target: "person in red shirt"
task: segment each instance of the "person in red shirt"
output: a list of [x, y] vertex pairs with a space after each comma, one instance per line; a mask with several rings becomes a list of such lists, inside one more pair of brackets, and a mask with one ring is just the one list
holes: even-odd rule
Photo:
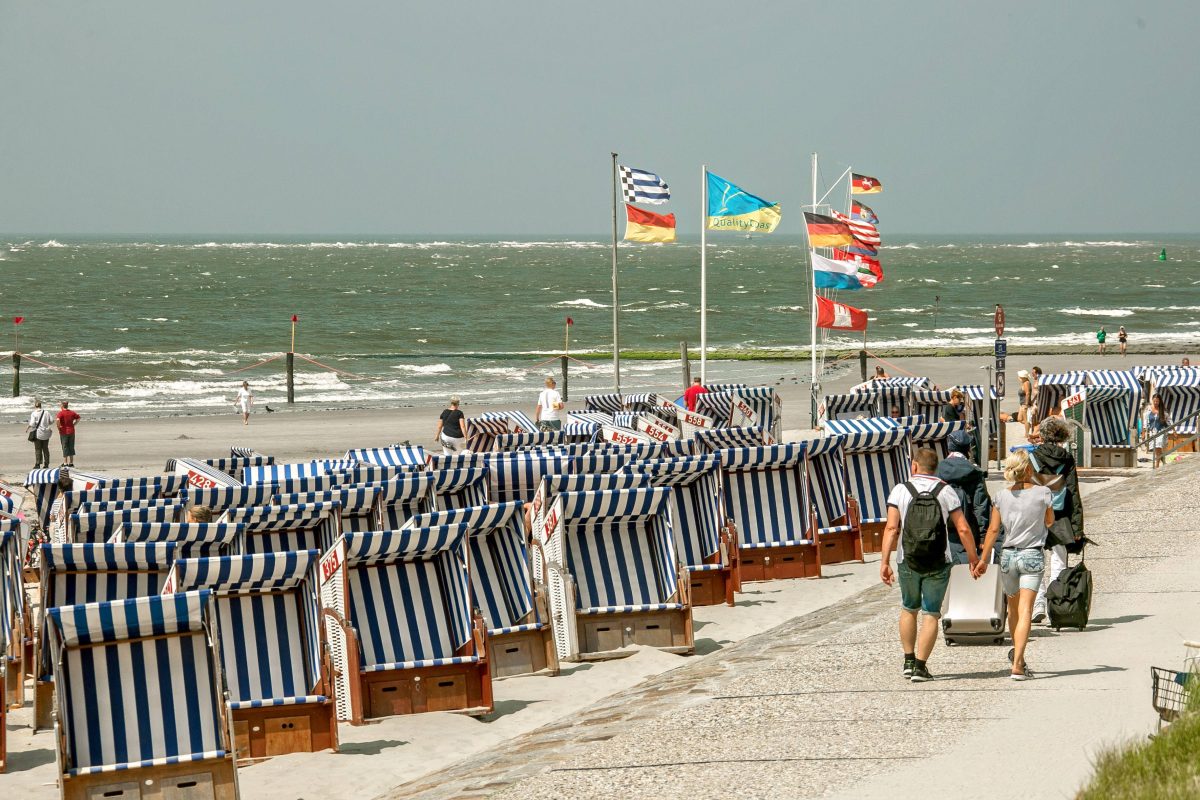
[[65, 400], [61, 402], [61, 409], [56, 418], [63, 454], [63, 466], [74, 466], [75, 446], [75, 426], [80, 420], [80, 415], [69, 409], [69, 402]]
[[703, 386], [699, 377], [693, 379], [693, 385], [687, 388], [683, 394], [686, 407], [689, 411], [696, 411], [697, 396], [706, 393], [710, 391]]

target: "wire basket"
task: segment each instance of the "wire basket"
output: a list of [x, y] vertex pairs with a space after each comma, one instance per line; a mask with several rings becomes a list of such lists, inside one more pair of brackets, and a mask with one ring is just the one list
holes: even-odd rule
[[1200, 675], [1191, 672], [1152, 667], [1152, 704], [1160, 719], [1160, 727], [1162, 722], [1170, 723], [1176, 720], [1187, 705], [1190, 696], [1200, 685]]

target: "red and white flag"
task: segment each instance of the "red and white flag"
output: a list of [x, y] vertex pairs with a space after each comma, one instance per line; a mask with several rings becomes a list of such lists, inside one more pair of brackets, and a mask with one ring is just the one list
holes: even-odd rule
[[832, 256], [833, 260], [855, 262], [858, 266], [857, 277], [865, 288], [873, 287], [885, 278], [879, 260], [871, 257], [849, 252], [848, 250], [838, 248], [833, 250]]
[[832, 211], [833, 216], [847, 225], [856, 239], [863, 243], [877, 248], [882, 241], [877, 227], [870, 223], [855, 219], [836, 211]]
[[867, 327], [867, 313], [859, 309], [818, 296], [815, 296], [818, 311], [817, 326], [824, 329], [865, 331]]

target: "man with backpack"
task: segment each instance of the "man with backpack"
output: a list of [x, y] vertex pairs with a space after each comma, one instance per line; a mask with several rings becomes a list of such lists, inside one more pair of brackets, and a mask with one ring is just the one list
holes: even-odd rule
[[1034, 481], [1051, 489], [1055, 522], [1050, 527], [1045, 546], [1049, 553], [1049, 568], [1044, 575], [1043, 582], [1035, 600], [1032, 621], [1036, 624], [1046, 620], [1048, 611], [1046, 594], [1048, 587], [1068, 566], [1067, 559], [1068, 553], [1081, 553], [1084, 545], [1084, 511], [1079, 487], [1076, 461], [1064, 446], [1071, 436], [1071, 429], [1061, 417], [1047, 417], [1039, 426], [1041, 442], [1031, 454], [1030, 459], [1035, 472]]
[[[961, 430], [950, 434], [947, 440], [948, 456], [938, 464], [936, 475], [954, 489], [978, 549], [983, 543], [991, 515], [992, 503], [986, 484], [986, 474], [972, 463], [971, 456], [975, 438], [972, 433]], [[967, 564], [966, 552], [955, 537], [951, 536], [950, 541], [953, 563]], [[996, 548], [998, 553], [1000, 545], [998, 541]]]
[[[974, 538], [955, 491], [935, 475], [939, 461], [936, 451], [920, 448], [913, 456], [910, 480], [895, 487], [889, 495], [887, 520], [883, 538], [880, 571], [881, 580], [890, 587], [898, 580], [901, 592], [900, 638], [904, 654], [903, 674], [915, 683], [933, 680], [926, 664], [937, 640], [942, 605], [949, 579], [952, 560], [948, 531], [953, 527], [973, 569], [978, 560]], [[897, 567], [893, 572], [890, 561], [893, 549], [897, 551]], [[918, 611], [924, 616], [918, 632]]]

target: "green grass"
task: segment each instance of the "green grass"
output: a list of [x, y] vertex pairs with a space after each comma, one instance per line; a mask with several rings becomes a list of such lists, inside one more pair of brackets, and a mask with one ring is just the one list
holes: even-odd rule
[[1200, 691], [1193, 694], [1189, 711], [1151, 741], [1133, 744], [1111, 750], [1101, 755], [1090, 783], [1077, 795], [1077, 800], [1191, 800], [1200, 797]]

